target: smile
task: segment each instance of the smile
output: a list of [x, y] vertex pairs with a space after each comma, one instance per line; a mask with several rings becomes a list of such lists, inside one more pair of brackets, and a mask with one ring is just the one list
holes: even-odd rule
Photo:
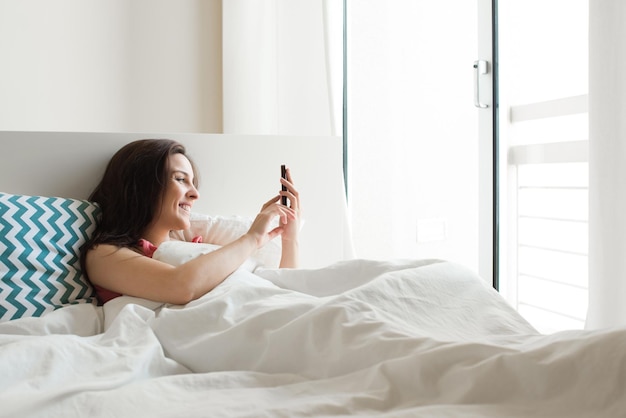
[[191, 212], [191, 205], [185, 204], [179, 204], [179, 207], [182, 209], [187, 212]]

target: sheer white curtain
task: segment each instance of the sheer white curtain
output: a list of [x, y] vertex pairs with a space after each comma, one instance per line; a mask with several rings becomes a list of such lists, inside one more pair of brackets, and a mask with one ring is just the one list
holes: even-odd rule
[[[226, 0], [222, 2], [223, 128], [225, 134], [319, 136], [334, 136], [340, 144], [342, 127], [343, 35], [343, 2], [339, 0]], [[336, 190], [328, 190], [329, 201], [304, 202], [305, 232], [307, 207], [325, 205], [334, 208], [334, 202], [340, 203], [336, 208], [342, 218], [343, 231], [337, 231], [337, 236], [331, 239], [342, 239], [345, 259], [354, 257], [341, 164], [328, 167], [328, 159], [319, 158], [320, 170], [336, 170]], [[336, 161], [334, 154], [330, 159]]]
[[223, 103], [224, 133], [256, 134], [315, 135], [339, 135], [341, 131], [342, 28], [341, 24], [342, 2], [337, 0], [229, 0], [223, 2]]
[[600, 1], [589, 1], [590, 32], [589, 55], [590, 70], [589, 89], [589, 129], [590, 133], [589, 152], [589, 198], [590, 202], [589, 225], [589, 304], [586, 327], [592, 329], [626, 325], [626, 25], [626, 3], [622, 0], [604, 0]]

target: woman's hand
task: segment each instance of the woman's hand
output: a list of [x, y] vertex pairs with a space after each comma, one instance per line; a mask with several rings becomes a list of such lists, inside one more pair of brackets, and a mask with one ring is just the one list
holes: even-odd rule
[[295, 217], [288, 220], [284, 227], [282, 234], [283, 245], [287, 241], [298, 241], [298, 234], [300, 229], [301, 215], [301, 205], [299, 195], [299, 193], [293, 184], [290, 169], [286, 168], [286, 179], [281, 178], [280, 180], [281, 184], [285, 186], [287, 190], [283, 191], [281, 190], [279, 194], [288, 198], [289, 203], [289, 207], [293, 210]]
[[[283, 225], [282, 236], [282, 254], [280, 267], [285, 268], [294, 268], [298, 267], [299, 261], [299, 241], [298, 237], [301, 224], [301, 203], [298, 190], [294, 186], [290, 170], [288, 167], [286, 170], [286, 179], [281, 178], [280, 182], [288, 190], [284, 191], [280, 191], [279, 196], [284, 196], [288, 198], [289, 204], [289, 209], [293, 210], [294, 217], [287, 218], [287, 222]], [[284, 207], [284, 205], [279, 205]]]
[[[280, 179], [281, 184], [288, 190], [282, 190], [275, 196], [265, 203], [253, 222], [246, 235], [251, 236], [255, 241], [258, 249], [278, 235], [282, 235], [282, 251], [280, 267], [294, 268], [298, 266], [299, 254], [299, 243], [298, 236], [300, 228], [301, 217], [301, 205], [298, 191], [293, 184], [290, 169], [286, 169], [286, 179]], [[279, 202], [284, 195], [290, 201], [288, 206], [283, 205]], [[279, 222], [278, 226], [272, 228], [272, 221], [278, 216]]]
[[[296, 212], [292, 209], [277, 202], [280, 200], [280, 194], [272, 198], [264, 204], [261, 210], [254, 220], [247, 233], [255, 239], [258, 249], [277, 236], [284, 233], [285, 227], [295, 220], [296, 216]], [[279, 225], [272, 229], [272, 222], [277, 216], [279, 220]]]

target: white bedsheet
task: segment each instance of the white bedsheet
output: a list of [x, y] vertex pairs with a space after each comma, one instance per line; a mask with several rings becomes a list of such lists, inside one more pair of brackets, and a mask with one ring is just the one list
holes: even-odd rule
[[240, 269], [206, 296], [184, 306], [165, 306], [136, 298], [120, 297], [100, 308], [89, 305], [70, 306], [37, 319], [24, 319], [0, 324], [0, 417], [56, 416], [179, 417], [339, 416], [346, 415], [401, 417], [425, 416], [442, 417], [617, 417], [626, 415], [626, 330], [566, 332], [542, 337], [473, 273], [453, 263], [434, 261], [399, 261], [385, 262], [352, 260], [316, 270], [266, 270], [253, 273]]

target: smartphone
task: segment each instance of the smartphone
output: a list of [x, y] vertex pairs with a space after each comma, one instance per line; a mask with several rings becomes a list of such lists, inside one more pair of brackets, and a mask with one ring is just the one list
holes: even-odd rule
[[[281, 165], [281, 177], [284, 179], [286, 179], [286, 167], [283, 163], [283, 165]], [[287, 197], [285, 196], [281, 196], [281, 202], [283, 205], [287, 205]], [[286, 186], [282, 185], [281, 186], [282, 191], [286, 191], [287, 190]]]

